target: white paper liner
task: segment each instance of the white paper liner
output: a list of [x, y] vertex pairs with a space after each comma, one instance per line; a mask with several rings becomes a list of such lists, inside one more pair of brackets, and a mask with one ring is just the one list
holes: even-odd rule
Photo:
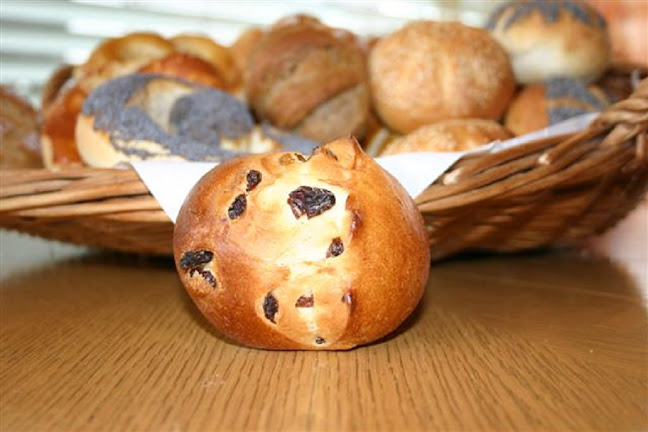
[[[585, 129], [600, 113], [589, 113], [568, 120], [542, 130], [508, 140], [495, 142], [467, 152], [419, 153], [403, 154], [376, 158], [377, 162], [400, 182], [412, 197], [416, 197], [453, 165], [462, 156], [469, 153], [496, 152], [534, 140], [578, 132]], [[194, 162], [150, 162], [142, 161], [131, 163], [134, 168], [151, 193], [157, 200], [163, 210], [174, 224], [178, 213], [187, 195], [200, 178], [218, 163]]]

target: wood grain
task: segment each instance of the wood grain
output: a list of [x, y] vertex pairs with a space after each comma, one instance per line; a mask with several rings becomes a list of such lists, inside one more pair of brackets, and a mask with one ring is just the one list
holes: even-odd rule
[[[639, 430], [648, 428], [647, 320], [643, 288], [624, 269], [603, 258], [576, 254], [541, 254], [513, 257], [466, 257], [433, 265], [426, 296], [416, 313], [395, 337], [348, 352], [269, 352], [238, 347], [220, 339], [197, 312], [181, 286], [170, 261], [93, 253], [13, 272], [4, 267], [0, 293], [0, 431], [141, 430], [146, 431], [269, 430]], [[25, 243], [2, 243], [3, 255]]]

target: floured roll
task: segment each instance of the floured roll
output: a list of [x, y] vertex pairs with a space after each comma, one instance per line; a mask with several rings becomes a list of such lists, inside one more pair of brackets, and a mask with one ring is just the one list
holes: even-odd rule
[[360, 149], [356, 141], [341, 139], [318, 148], [309, 156], [291, 152], [248, 156], [222, 163], [203, 177], [192, 190], [181, 208], [175, 228], [174, 253], [178, 273], [190, 296], [207, 319], [224, 335], [244, 345], [268, 349], [303, 349], [324, 350], [347, 349], [374, 341], [392, 332], [409, 316], [421, 298], [428, 277], [430, 253], [425, 227], [415, 204], [400, 184]]
[[591, 81], [595, 80], [606, 70], [611, 58], [611, 44], [605, 19], [593, 6], [584, 1], [572, 0], [549, 1], [543, 0], [523, 0], [505, 3], [494, 11], [487, 24], [492, 35], [502, 46], [510, 56], [516, 79], [519, 83], [534, 83], [560, 77]]
[[496, 120], [505, 110], [515, 91], [515, 83], [509, 59], [505, 51], [485, 30], [471, 27], [455, 22], [416, 21], [411, 23], [377, 42], [369, 56], [369, 74], [371, 95], [374, 107], [383, 122], [391, 129], [404, 134], [430, 123], [453, 118], [480, 118]]
[[255, 126], [253, 117], [245, 106], [228, 93], [215, 89], [200, 86], [177, 79], [153, 74], [134, 74], [112, 80], [97, 88], [85, 100], [76, 127], [76, 139], [79, 152], [84, 162], [94, 167], [111, 167], [123, 162], [142, 160], [186, 160], [219, 161], [247, 153], [257, 153], [278, 150], [284, 147], [304, 151], [311, 149], [318, 144], [295, 136], [287, 145], [263, 133], [263, 129]]

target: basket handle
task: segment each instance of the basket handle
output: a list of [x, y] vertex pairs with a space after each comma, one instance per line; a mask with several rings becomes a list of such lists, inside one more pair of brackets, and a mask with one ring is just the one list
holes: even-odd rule
[[597, 118], [592, 124], [592, 128], [612, 129], [602, 141], [599, 146], [604, 147], [615, 146], [636, 137], [637, 150], [636, 155], [639, 160], [645, 160], [648, 155], [646, 148], [646, 132], [648, 129], [648, 77], [639, 82], [634, 91], [628, 98], [612, 105]]

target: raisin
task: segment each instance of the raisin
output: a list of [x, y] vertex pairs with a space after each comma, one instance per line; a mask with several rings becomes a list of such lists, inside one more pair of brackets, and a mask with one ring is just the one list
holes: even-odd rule
[[313, 307], [314, 303], [314, 298], [312, 294], [308, 296], [303, 295], [298, 298], [295, 304], [295, 307], [304, 307], [302, 308], [309, 307]]
[[194, 273], [197, 273], [201, 275], [205, 281], [207, 281], [213, 288], [217, 288], [217, 283], [215, 278], [211, 272], [198, 268], [192, 268], [189, 273], [190, 276], [193, 276]]
[[276, 299], [271, 292], [266, 295], [263, 302], [263, 306], [264, 314], [267, 319], [273, 323], [276, 323], [275, 316], [278, 311], [279, 307], [278, 303]]
[[294, 155], [299, 161], [304, 162], [306, 161], [306, 158], [300, 153], [294, 153]]
[[335, 204], [335, 195], [329, 190], [306, 186], [301, 186], [291, 192], [287, 201], [290, 206], [293, 213], [297, 219], [305, 213], [309, 219], [322, 213], [332, 208]]
[[352, 304], [352, 297], [351, 293], [347, 293], [342, 296], [341, 301], [350, 305]]
[[326, 253], [326, 258], [335, 257], [339, 256], [340, 255], [344, 252], [344, 246], [342, 241], [339, 237], [335, 237], [332, 241]]
[[200, 250], [198, 251], [193, 251], [185, 252], [182, 256], [180, 260], [180, 267], [185, 270], [197, 267], [205, 264], [210, 262], [213, 258], [213, 252], [205, 250]]
[[236, 197], [234, 201], [228, 210], [228, 215], [230, 219], [235, 219], [241, 216], [245, 212], [247, 203], [246, 200], [246, 196], [243, 194], [241, 194]]
[[254, 170], [250, 170], [247, 175], [246, 180], [247, 183], [246, 187], [246, 191], [249, 191], [248, 192], [252, 190], [261, 182], [262, 178], [262, 174], [258, 171]]
[[315, 339], [315, 343], [320, 345], [326, 343], [325, 339], [320, 336], [317, 336]]

